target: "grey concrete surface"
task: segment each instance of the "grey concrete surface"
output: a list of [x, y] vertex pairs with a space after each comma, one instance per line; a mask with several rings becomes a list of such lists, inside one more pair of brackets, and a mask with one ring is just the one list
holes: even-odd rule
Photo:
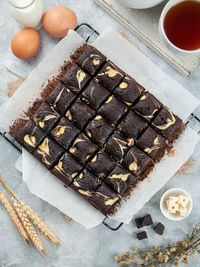
[[[0, 205], [0, 267], [38, 267], [42, 266], [57, 267], [112, 267], [117, 266], [113, 258], [117, 253], [125, 251], [137, 246], [144, 248], [151, 246], [158, 246], [173, 242], [184, 238], [186, 234], [190, 232], [194, 224], [200, 221], [200, 196], [199, 192], [200, 184], [200, 167], [199, 163], [200, 153], [200, 144], [197, 145], [193, 157], [196, 161], [195, 166], [191, 169], [189, 174], [180, 175], [170, 180], [168, 184], [154, 196], [136, 216], [143, 215], [149, 212], [152, 216], [155, 223], [160, 221], [165, 224], [166, 230], [163, 236], [156, 235], [151, 228], [147, 229], [149, 237], [146, 241], [137, 241], [135, 237], [137, 230], [134, 224], [124, 225], [118, 232], [112, 232], [101, 225], [90, 230], [87, 230], [75, 222], [67, 224], [59, 211], [32, 195], [22, 181], [20, 173], [15, 169], [14, 165], [19, 155], [1, 136], [0, 139], [0, 174], [16, 193], [19, 197], [33, 207], [55, 231], [62, 241], [62, 246], [58, 248], [54, 248], [45, 241], [48, 251], [48, 256], [44, 258], [32, 247], [28, 247], [24, 244], [16, 230], [13, 226], [2, 205]], [[27, 76], [30, 72], [51, 49], [57, 41], [46, 35], [43, 29], [40, 30], [41, 38], [41, 45], [39, 53], [33, 58], [27, 61], [22, 61], [18, 59], [11, 53], [10, 46], [10, 41], [13, 35], [19, 28], [9, 13], [6, 0], [0, 0], [0, 89], [5, 88], [7, 82], [15, 78], [12, 74], [8, 73], [4, 68], [4, 65], [14, 70], [22, 75]], [[70, 0], [66, 1], [62, 0], [45, 0], [45, 9], [54, 5], [66, 5], [74, 10], [78, 16], [78, 23], [87, 22], [94, 26], [100, 32], [108, 25], [119, 31], [126, 30], [99, 7], [91, 0]], [[194, 207], [191, 214], [187, 219], [180, 222], [172, 222], [163, 217], [159, 209], [159, 200], [163, 192], [172, 187], [180, 187], [186, 189], [192, 196], [194, 203]], [[192, 93], [200, 99], [200, 67], [188, 78], [183, 77], [143, 44], [135, 37], [127, 31], [126, 32], [133, 44], [139, 46], [142, 52], [148, 56], [157, 66], [167, 73], [184, 86]], [[189, 266], [197, 267], [200, 266], [200, 256], [191, 259]], [[0, 91], [0, 104], [4, 102], [7, 98], [5, 94]], [[192, 124], [193, 128], [199, 126]]]

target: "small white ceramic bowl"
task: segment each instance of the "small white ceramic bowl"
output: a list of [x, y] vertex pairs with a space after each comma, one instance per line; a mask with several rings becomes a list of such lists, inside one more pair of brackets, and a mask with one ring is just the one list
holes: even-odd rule
[[137, 9], [144, 9], [153, 7], [159, 4], [165, 0], [117, 0], [118, 3], [124, 6]]
[[[192, 210], [193, 206], [193, 202], [191, 196], [185, 190], [178, 188], [172, 188], [164, 193], [161, 198], [160, 203], [160, 209], [163, 215], [170, 220], [177, 221], [179, 221], [184, 219], [187, 217], [188, 217]], [[172, 214], [168, 211], [166, 203], [166, 200], [171, 196], [180, 196], [178, 195], [183, 195], [187, 197], [188, 199], [187, 209], [187, 213], [186, 216], [183, 217], [176, 213], [177, 214]]]

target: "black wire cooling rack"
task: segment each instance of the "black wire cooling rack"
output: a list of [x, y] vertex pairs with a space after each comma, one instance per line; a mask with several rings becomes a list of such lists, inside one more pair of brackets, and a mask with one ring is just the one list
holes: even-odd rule
[[[76, 27], [75, 30], [76, 31], [82, 36], [85, 41], [89, 43], [93, 38], [93, 41], [96, 37], [100, 35], [98, 31], [96, 30], [90, 25], [86, 23], [82, 23]], [[193, 113], [191, 113], [186, 123], [188, 125], [192, 128], [195, 129], [200, 135], [200, 118], [196, 115]], [[22, 149], [21, 147], [13, 137], [12, 137], [6, 132], [0, 129], [0, 135], [18, 151], [21, 153], [22, 153]], [[114, 221], [107, 218], [105, 218], [102, 223], [109, 229], [113, 231], [118, 231], [116, 230], [120, 229], [123, 224], [124, 223], [113, 222]]]

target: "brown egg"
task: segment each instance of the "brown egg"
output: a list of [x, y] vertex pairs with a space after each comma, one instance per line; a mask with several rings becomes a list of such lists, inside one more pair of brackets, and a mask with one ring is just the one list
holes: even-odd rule
[[26, 29], [21, 30], [14, 35], [11, 41], [11, 48], [16, 57], [23, 59], [27, 59], [35, 55], [37, 52], [39, 48], [40, 44], [40, 38], [39, 33], [35, 30], [30, 28], [26, 28]]
[[61, 38], [67, 35], [69, 29], [73, 29], [76, 27], [77, 23], [77, 17], [75, 13], [70, 9], [64, 6], [56, 6], [47, 10], [43, 17], [43, 26], [46, 32], [53, 37], [57, 38]]

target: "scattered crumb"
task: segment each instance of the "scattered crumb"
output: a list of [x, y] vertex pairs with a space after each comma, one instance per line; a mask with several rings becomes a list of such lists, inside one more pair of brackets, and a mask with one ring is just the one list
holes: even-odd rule
[[146, 181], [149, 183], [153, 180], [150, 178]]
[[142, 51], [138, 43], [135, 44], [135, 45], [138, 50], [141, 51]]
[[131, 42], [131, 41], [127, 34], [123, 31], [122, 32], [121, 30], [120, 35], [130, 42]]
[[65, 214], [64, 213], [64, 217], [68, 224], [69, 223], [72, 221], [72, 218], [68, 216]]
[[191, 156], [181, 167], [175, 174], [173, 177], [177, 176], [178, 175], [185, 174], [187, 173], [188, 175], [188, 171], [195, 165], [195, 161]]
[[176, 150], [175, 149], [171, 149], [168, 153], [168, 155], [167, 153], [168, 157], [173, 157], [171, 158], [175, 157], [176, 153]]

